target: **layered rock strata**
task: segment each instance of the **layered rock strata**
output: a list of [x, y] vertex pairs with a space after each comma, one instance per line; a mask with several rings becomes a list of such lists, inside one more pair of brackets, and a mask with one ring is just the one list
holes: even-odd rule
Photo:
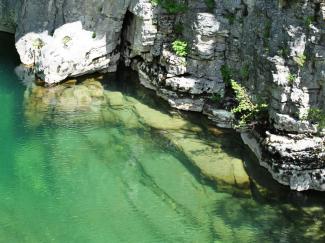
[[0, 3], [0, 31], [8, 32], [11, 33], [15, 33], [17, 18], [16, 14], [17, 16], [19, 5], [19, 1], [3, 0], [1, 0]]

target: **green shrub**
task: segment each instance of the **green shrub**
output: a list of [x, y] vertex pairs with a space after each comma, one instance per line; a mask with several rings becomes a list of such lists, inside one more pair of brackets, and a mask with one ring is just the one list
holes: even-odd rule
[[288, 77], [288, 84], [291, 85], [292, 85], [297, 78], [297, 75], [296, 74], [292, 74], [290, 73]]
[[294, 57], [294, 61], [301, 67], [303, 67], [305, 63], [306, 59], [306, 56], [303, 54], [299, 54], [298, 56]]
[[225, 18], [227, 18], [230, 25], [234, 24], [235, 20], [236, 17], [234, 13], [227, 13], [225, 16]]
[[232, 70], [226, 65], [222, 65], [221, 69], [219, 70], [221, 70], [221, 74], [224, 82], [226, 84], [230, 84], [230, 82], [232, 78]]
[[308, 112], [307, 117], [308, 120], [314, 123], [317, 123], [319, 128], [321, 129], [325, 128], [325, 112], [320, 109], [314, 108], [310, 108]]
[[65, 36], [62, 40], [62, 41], [65, 46], [73, 39], [69, 36]]
[[288, 57], [290, 53], [290, 49], [286, 46], [284, 47], [282, 47], [278, 52], [278, 54], [284, 58], [287, 58]]
[[305, 19], [305, 26], [308, 27], [314, 22], [315, 22], [316, 18], [315, 20], [315, 16], [307, 16]]
[[173, 14], [182, 13], [186, 11], [187, 10], [187, 6], [183, 3], [177, 2], [174, 0], [150, 0], [151, 3], [156, 6], [158, 5], [160, 6], [168, 12], [168, 13]]
[[213, 96], [211, 98], [212, 101], [218, 104], [221, 103], [222, 99], [222, 96], [218, 93], [217, 93], [213, 94]]
[[254, 123], [258, 123], [260, 122], [267, 121], [268, 117], [268, 105], [263, 103], [259, 104], [254, 104], [251, 100], [245, 88], [240, 85], [240, 84], [233, 80], [231, 80], [231, 88], [233, 89], [235, 96], [235, 98], [238, 103], [239, 104], [230, 111], [233, 113], [238, 120], [238, 124], [237, 127], [245, 127], [250, 126]]
[[92, 38], [95, 39], [97, 35], [96, 32], [93, 32], [92, 34]]
[[188, 52], [188, 45], [186, 41], [179, 40], [175, 40], [172, 44], [172, 49], [175, 53], [178, 56], [183, 57], [187, 56]]
[[208, 8], [208, 9], [212, 10], [215, 6], [215, 1], [213, 0], [205, 0], [206, 5]]
[[41, 49], [44, 45], [44, 43], [42, 39], [38, 38], [36, 38], [33, 42], [33, 47], [36, 49]]

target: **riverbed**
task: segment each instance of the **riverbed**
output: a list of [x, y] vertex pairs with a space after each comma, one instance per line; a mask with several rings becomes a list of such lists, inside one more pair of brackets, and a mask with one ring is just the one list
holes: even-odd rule
[[298, 242], [325, 242], [324, 194], [315, 192], [298, 193], [276, 183], [264, 169], [260, 168], [253, 155], [234, 131], [215, 128], [199, 114], [183, 113], [172, 109], [152, 92], [140, 86], [134, 72], [124, 69], [113, 75], [96, 75], [84, 77], [53, 87], [46, 87], [29, 82], [17, 75], [18, 57], [15, 51], [13, 36], [0, 33], [0, 101], [1, 105], [0, 126], [0, 242]]

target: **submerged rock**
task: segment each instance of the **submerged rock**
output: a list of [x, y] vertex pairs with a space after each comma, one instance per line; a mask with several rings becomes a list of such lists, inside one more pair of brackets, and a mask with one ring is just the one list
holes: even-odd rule
[[148, 128], [160, 131], [163, 137], [168, 140], [181, 151], [185, 154], [188, 159], [199, 169], [203, 176], [224, 185], [233, 186], [245, 189], [249, 189], [249, 178], [244, 168], [243, 161], [228, 154], [221, 148], [221, 144], [215, 141], [209, 141], [197, 135], [202, 132], [202, 128], [188, 121], [176, 114], [172, 115], [153, 108], [130, 96], [125, 95], [117, 91], [104, 90], [103, 86], [95, 79], [90, 78], [85, 80], [79, 84], [67, 83], [48, 88], [37, 86], [33, 84], [26, 90], [25, 97], [25, 113], [27, 120], [34, 126], [46, 122], [59, 124], [63, 123], [81, 124], [95, 123], [104, 124], [118, 124], [122, 125], [126, 128]]
[[147, 106], [147, 105], [140, 103], [135, 103], [133, 106], [137, 115], [144, 124], [158, 130], [181, 130], [200, 131], [201, 129], [197, 126], [187, 121], [180, 117], [170, 116]]
[[119, 107], [123, 107], [126, 103], [126, 101], [125, 101], [122, 93], [120, 92], [107, 92], [106, 90], [105, 94], [105, 98], [106, 97], [110, 106], [118, 108]]
[[174, 143], [178, 149], [179, 148], [188, 157], [191, 162], [199, 168], [202, 174], [207, 177], [218, 182], [221, 182], [239, 187], [239, 188], [248, 189], [250, 184], [249, 177], [244, 167], [243, 162], [241, 159], [233, 157], [222, 150], [221, 144], [211, 141], [207, 141], [203, 139], [198, 137], [194, 134], [178, 133], [171, 133], [166, 136]]

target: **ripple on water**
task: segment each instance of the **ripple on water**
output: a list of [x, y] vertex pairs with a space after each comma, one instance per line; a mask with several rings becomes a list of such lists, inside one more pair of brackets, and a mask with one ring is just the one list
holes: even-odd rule
[[[120, 76], [119, 82], [105, 83], [105, 76], [99, 80], [86, 80], [81, 88], [72, 84], [47, 89], [35, 86], [25, 87], [20, 84], [13, 72], [15, 64], [5, 60], [13, 57], [12, 46], [0, 50], [0, 98], [1, 108], [0, 133], [0, 242], [280, 242], [311, 241], [315, 242], [324, 240], [324, 210], [322, 198], [307, 194], [296, 194], [274, 187], [271, 191], [257, 183], [261, 179], [256, 176], [248, 178], [246, 170], [252, 171], [254, 167], [248, 152], [235, 134], [215, 131], [217, 137], [205, 136], [206, 128], [201, 124], [196, 124], [166, 110], [161, 100], [152, 98], [152, 94], [131, 83], [125, 86], [122, 81], [131, 77]], [[234, 187], [233, 178], [244, 178], [243, 187]], [[246, 160], [250, 167], [244, 168], [239, 162]], [[208, 176], [213, 170], [215, 175], [221, 173], [218, 177]], [[262, 170], [254, 173], [265, 175]], [[228, 169], [240, 164], [237, 169]]]

